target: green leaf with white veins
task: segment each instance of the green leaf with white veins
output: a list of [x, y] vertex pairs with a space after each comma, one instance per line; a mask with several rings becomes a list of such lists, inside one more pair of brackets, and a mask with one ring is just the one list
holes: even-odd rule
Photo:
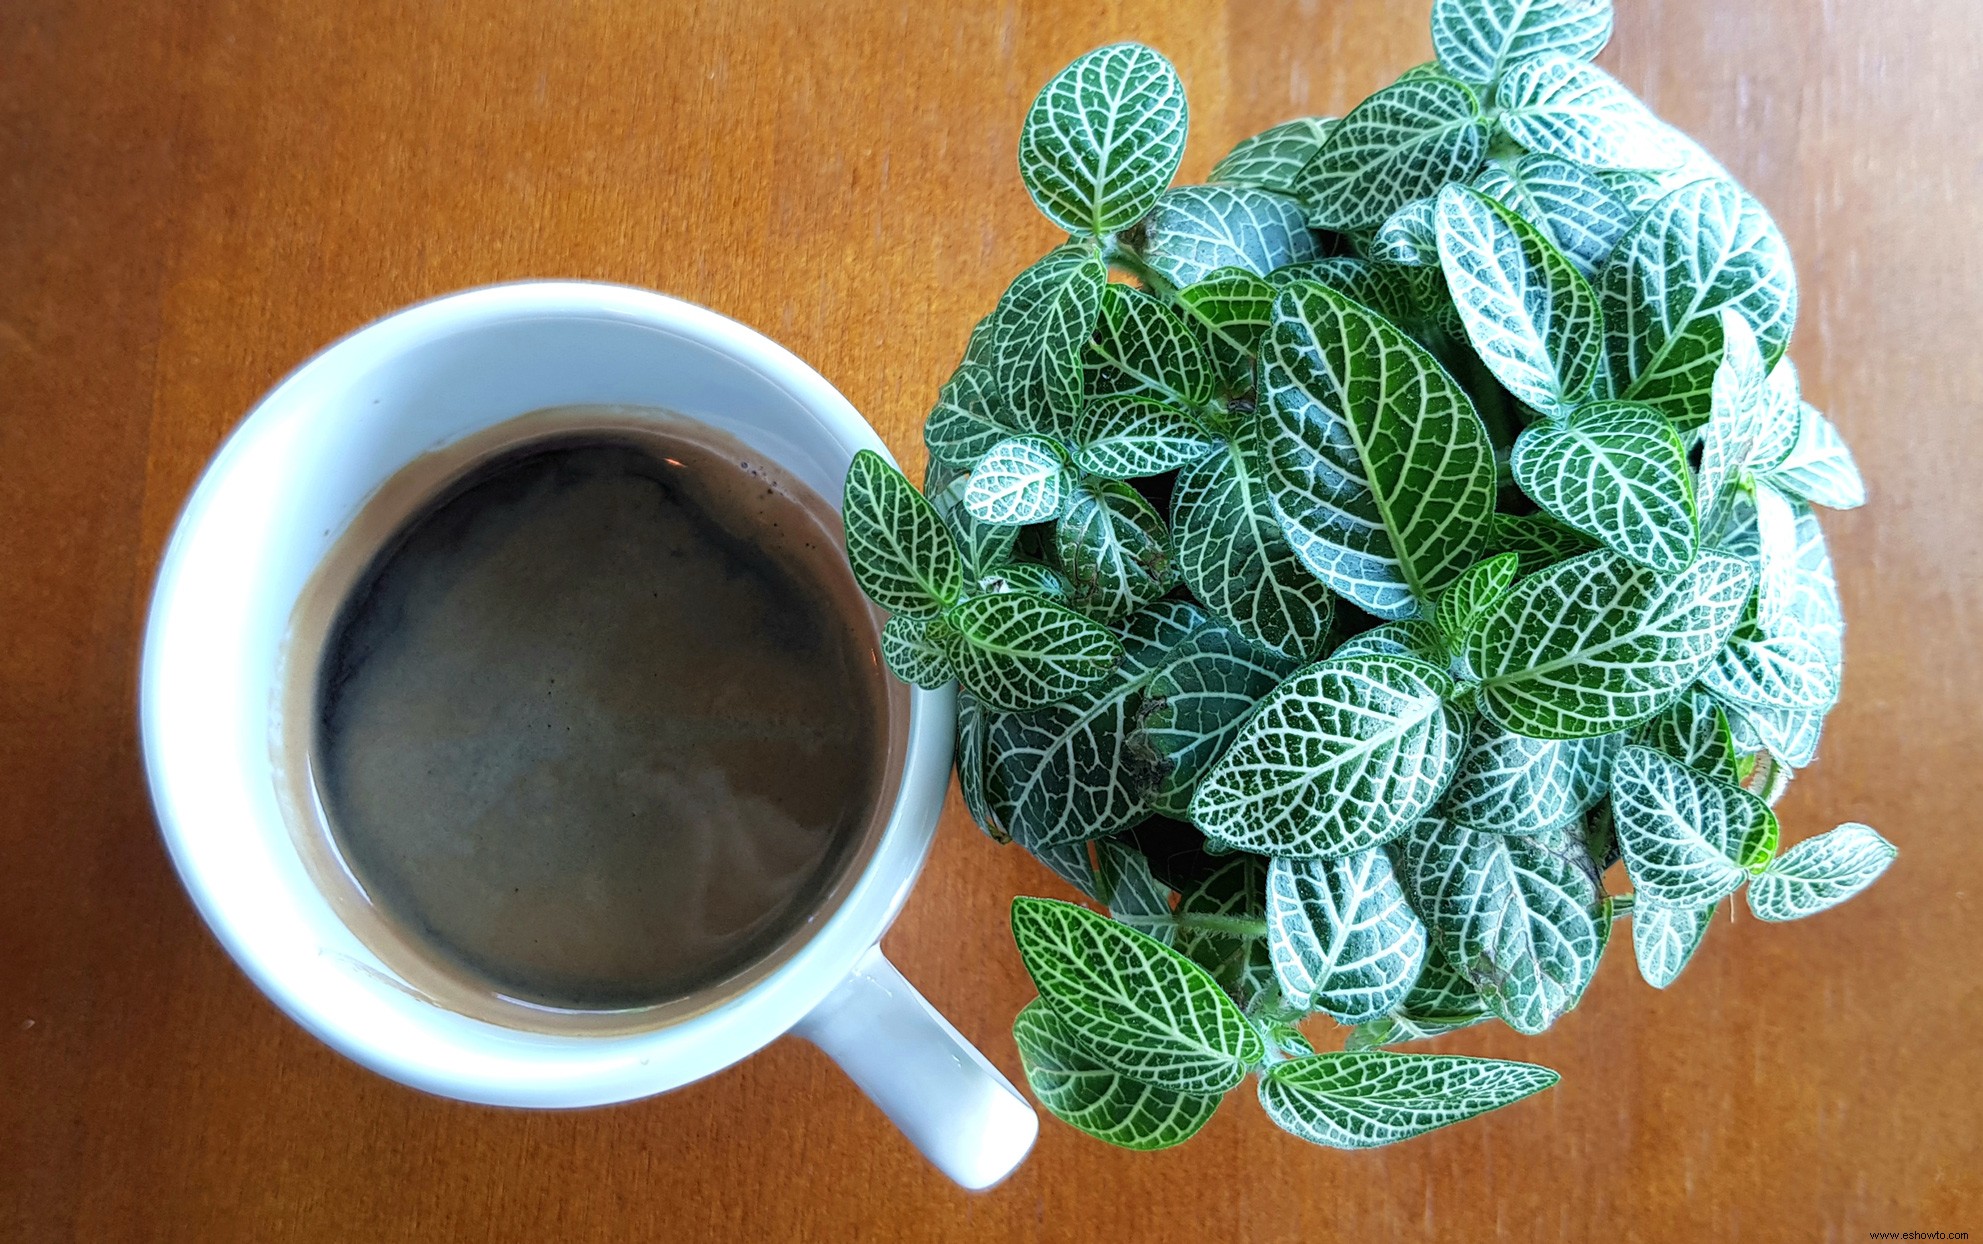
[[1512, 552], [1491, 557], [1470, 568], [1440, 594], [1434, 613], [1434, 623], [1448, 648], [1458, 651], [1465, 637], [1479, 619], [1512, 585], [1519, 569], [1519, 556]]
[[1664, 989], [1674, 981], [1698, 948], [1714, 919], [1715, 907], [1675, 907], [1642, 898], [1635, 903], [1632, 914], [1632, 934], [1635, 957], [1642, 978], [1655, 988]]
[[1278, 268], [1315, 258], [1320, 252], [1299, 204], [1287, 196], [1236, 186], [1208, 185], [1182, 187], [1166, 192], [1142, 225], [1141, 257], [1145, 263], [1176, 289], [1196, 284], [1221, 268], [1238, 267], [1263, 277]]
[[1014, 1023], [1013, 1033], [1027, 1081], [1039, 1103], [1058, 1118], [1081, 1131], [1124, 1149], [1147, 1151], [1169, 1148], [1191, 1138], [1211, 1117], [1223, 1100], [1216, 1094], [1184, 1093], [1143, 1084], [1108, 1068], [1076, 1040], [1043, 999], [1037, 999], [1022, 1010]]
[[1637, 894], [1651, 901], [1686, 908], [1708, 907], [1734, 892], [1748, 879], [1749, 871], [1724, 846], [1735, 842], [1738, 855], [1747, 843], [1775, 845], [1775, 816], [1760, 799], [1737, 786], [1725, 784], [1649, 748], [1633, 746], [1625, 748], [1613, 770], [1612, 807], [1618, 843]]
[[1448, 959], [1435, 937], [1428, 944], [1426, 960], [1418, 978], [1402, 1002], [1386, 1017], [1357, 1027], [1346, 1042], [1347, 1050], [1370, 1049], [1414, 1040], [1427, 1039], [1478, 1024], [1492, 1017], [1477, 989]]
[[1749, 908], [1757, 918], [1768, 921], [1786, 921], [1814, 914], [1846, 901], [1872, 884], [1892, 864], [1898, 850], [1870, 827], [1857, 823], [1848, 823], [1797, 844], [1771, 863], [1751, 884], [1748, 894]]
[[1766, 482], [1756, 481], [1752, 495], [1760, 554], [1757, 599], [1758, 623], [1766, 634], [1783, 634], [1794, 626], [1793, 610], [1798, 578], [1796, 517], [1790, 501]]
[[993, 446], [1020, 429], [1013, 427], [991, 369], [987, 364], [968, 362], [960, 366], [940, 391], [938, 401], [924, 422], [924, 440], [933, 459], [967, 471]]
[[1595, 294], [1575, 266], [1528, 222], [1495, 200], [1464, 186], [1448, 186], [1439, 192], [1436, 209], [1437, 241], [1442, 270], [1470, 340], [1495, 377], [1520, 401], [1547, 414], [1563, 414], [1590, 395], [1602, 369], [1602, 323]]
[[1723, 340], [1722, 358], [1714, 370], [1710, 390], [1710, 416], [1701, 430], [1697, 502], [1703, 530], [1714, 531], [1721, 527], [1739, 477], [1762, 435], [1769, 410], [1764, 393], [1766, 380], [1760, 348], [1746, 319], [1731, 307], [1720, 311]]
[[1202, 611], [1183, 602], [1165, 601], [1137, 613], [1123, 626], [1121, 662], [1111, 674], [1076, 694], [1035, 712], [995, 715], [990, 727], [989, 750], [992, 760], [987, 785], [993, 810], [1021, 844], [1033, 851], [1110, 835], [1142, 822], [1150, 812], [1150, 794], [1164, 777], [1165, 765], [1132, 737], [1142, 711], [1145, 693], [1172, 652], [1207, 621]]
[[974, 697], [965, 691], [957, 697], [956, 766], [960, 790], [969, 813], [984, 833], [1000, 844], [1010, 842], [1012, 836], [992, 811], [987, 795], [985, 779], [987, 763], [986, 746], [989, 729], [988, 714]]
[[1595, 282], [1605, 318], [1607, 350], [1621, 397], [1649, 402], [1687, 431], [1708, 418], [1712, 380], [1722, 354], [1722, 308], [1735, 308], [1753, 329], [1766, 367], [1782, 355], [1796, 317], [1797, 288], [1787, 244], [1764, 209], [1738, 187], [1723, 181], [1701, 181], [1683, 187], [1662, 198], [1619, 242]]
[[1763, 414], [1760, 433], [1743, 465], [1751, 472], [1761, 474], [1773, 471], [1789, 456], [1798, 438], [1801, 401], [1799, 378], [1794, 364], [1786, 354], [1769, 371], [1761, 391]]
[[1340, 857], [1378, 845], [1402, 833], [1430, 807], [1447, 784], [1465, 740], [1465, 720], [1444, 701], [1452, 683], [1441, 670], [1411, 658], [1360, 656], [1323, 661], [1296, 673], [1267, 698], [1200, 785], [1191, 803], [1191, 819], [1208, 835], [1243, 849], [1284, 857]]
[[1144, 392], [1191, 410], [1209, 403], [1213, 392], [1212, 361], [1186, 323], [1160, 299], [1133, 287], [1115, 282], [1105, 288], [1100, 322], [1088, 348], [1088, 367], [1100, 374], [1134, 386], [1129, 392]]
[[1023, 592], [969, 596], [944, 615], [952, 630], [946, 637], [946, 651], [964, 687], [990, 707], [1006, 711], [1024, 711], [1061, 701], [1107, 676], [1121, 657], [1121, 645], [1108, 629], [1062, 605]]
[[1739, 783], [1734, 742], [1726, 715], [1706, 691], [1694, 687], [1638, 730], [1633, 740], [1718, 780], [1729, 783]]
[[1215, 269], [1197, 282], [1178, 291], [1177, 302], [1207, 330], [1214, 342], [1214, 356], [1223, 355], [1227, 361], [1226, 383], [1232, 387], [1250, 387], [1251, 360], [1257, 353], [1270, 321], [1275, 288], [1263, 278], [1243, 268], [1230, 266]]
[[1548, 740], [1526, 738], [1485, 719], [1475, 726], [1452, 782], [1440, 806], [1440, 813], [1466, 828], [1511, 835], [1530, 835], [1561, 826], [1589, 810], [1606, 794], [1622, 736], [1615, 734], [1586, 739]]
[[[1177, 949], [1212, 974], [1227, 994], [1244, 1007], [1251, 1007], [1276, 986], [1265, 937], [1265, 880], [1267, 861], [1256, 855], [1235, 853], [1200, 883], [1181, 893], [1177, 911], [1185, 927], [1181, 929]], [[1224, 923], [1224, 929], [1206, 927]]]
[[1431, 13], [1432, 42], [1441, 68], [1463, 81], [1484, 85], [1494, 82], [1513, 64], [1549, 52], [1587, 61], [1607, 43], [1612, 27], [1612, 0], [1434, 0]]
[[1268, 496], [1256, 417], [1242, 415], [1230, 443], [1181, 470], [1172, 493], [1173, 545], [1179, 575], [1199, 600], [1250, 640], [1297, 659], [1321, 657], [1334, 612], [1334, 594], [1293, 555]]
[[1387, 656], [1410, 657], [1441, 668], [1447, 666], [1447, 656], [1444, 644], [1437, 626], [1420, 617], [1404, 621], [1380, 625], [1347, 638], [1330, 653], [1332, 658], [1355, 656]]
[[1601, 898], [1595, 873], [1580, 844], [1559, 832], [1521, 838], [1474, 831], [1431, 817], [1419, 823], [1403, 840], [1402, 856], [1409, 892], [1448, 959], [1473, 982], [1494, 1013], [1516, 1030], [1531, 1035], [1542, 1032], [1577, 1003], [1594, 972], [1602, 945], [1594, 915]]
[[1489, 533], [1495, 483], [1493, 452], [1486, 431], [1465, 393], [1429, 354], [1381, 316], [1324, 286], [1302, 282], [1285, 289], [1277, 299], [1265, 349], [1262, 437], [1270, 469], [1269, 488], [1291, 546], [1306, 566], [1333, 589], [1380, 618], [1400, 619], [1430, 608], [1438, 593], [1482, 556]]
[[1132, 42], [1098, 48], [1076, 59], [1044, 86], [1029, 110], [1020, 135], [1019, 168], [1031, 197], [1049, 219], [1070, 233], [1110, 234], [1134, 224], [1147, 213], [1176, 172], [1186, 140], [1188, 110], [1182, 84], [1170, 62], [1152, 49]]
[[1378, 229], [1372, 247], [1375, 257], [1389, 263], [1406, 266], [1436, 265], [1439, 261], [1437, 245], [1436, 198], [1427, 197], [1413, 200], [1397, 208]]
[[1766, 476], [1772, 485], [1792, 495], [1832, 509], [1850, 509], [1863, 505], [1866, 499], [1865, 487], [1850, 451], [1831, 422], [1809, 404], [1800, 404], [1796, 437], [1789, 455]]
[[896, 614], [888, 619], [882, 630], [880, 647], [885, 661], [893, 673], [903, 681], [924, 689], [936, 689], [948, 685], [956, 675], [945, 651], [942, 636], [949, 626], [940, 618], [925, 619], [906, 614]]
[[1205, 970], [1157, 941], [1076, 905], [1021, 896], [1012, 903], [1012, 924], [1021, 957], [1047, 1005], [1071, 1038], [1102, 1066], [1146, 1084], [1181, 1092], [1220, 1093], [1234, 1086], [1265, 1051], [1257, 1031]]
[[1043, 565], [1027, 562], [1006, 562], [995, 567], [980, 577], [977, 582], [978, 590], [989, 593], [1026, 592], [1062, 603], [1066, 602], [1069, 595], [1069, 585], [1052, 569]]
[[966, 576], [982, 577], [1010, 557], [1019, 531], [1018, 525], [986, 523], [974, 517], [964, 503], [970, 480], [969, 474], [952, 476], [936, 486], [938, 472], [933, 470], [926, 479], [927, 498], [955, 540], [964, 557]]
[[1017, 436], [999, 442], [974, 466], [964, 498], [967, 509], [978, 521], [1003, 525], [1023, 525], [1051, 520], [1063, 511], [1071, 483], [1067, 466], [1057, 444], [1041, 436]]
[[1678, 571], [1693, 561], [1697, 540], [1691, 473], [1683, 446], [1666, 418], [1651, 407], [1629, 402], [1598, 402], [1579, 408], [1566, 422], [1539, 422], [1526, 429], [1515, 444], [1511, 463], [1515, 480], [1523, 492], [1554, 518], [1593, 537], [1633, 561], [1656, 570]]
[[1791, 630], [1772, 636], [1761, 629], [1753, 614], [1746, 617], [1725, 646], [1699, 675], [1703, 686], [1723, 700], [1768, 709], [1822, 712], [1835, 702], [1839, 693], [1838, 670], [1816, 638]]
[[1536, 153], [1555, 156], [1592, 168], [1627, 169], [1662, 169], [1681, 162], [1681, 154], [1669, 139], [1670, 129], [1623, 86], [1598, 67], [1559, 55], [1540, 55], [1514, 66], [1503, 76], [1495, 94], [1501, 128], [1518, 143]]
[[1369, 97], [1333, 127], [1323, 145], [1299, 176], [1294, 193], [1309, 205], [1309, 221], [1317, 227], [1339, 230], [1375, 228], [1405, 203], [1433, 194], [1445, 183], [1470, 179], [1481, 167], [1489, 133], [1475, 93], [1458, 82], [1430, 77], [1396, 82]]
[[1259, 1094], [1264, 1109], [1275, 1125], [1305, 1140], [1337, 1149], [1368, 1149], [1404, 1140], [1484, 1114], [1554, 1086], [1560, 1078], [1556, 1072], [1537, 1065], [1455, 1055], [1397, 1053], [1368, 1050], [1323, 1053], [1278, 1063], [1260, 1079]]
[[1667, 707], [1711, 662], [1739, 621], [1754, 578], [1746, 563], [1720, 553], [1703, 552], [1687, 570], [1674, 574], [1652, 571], [1605, 551], [1568, 560], [1517, 582], [1470, 635], [1463, 656], [1480, 683], [1482, 710], [1506, 728], [1537, 738], [1590, 737], [1629, 728]]
[[1309, 117], [1287, 121], [1243, 140], [1214, 166], [1207, 178], [1208, 182], [1251, 187], [1285, 194], [1292, 193], [1297, 176], [1319, 148], [1335, 122], [1333, 118]]
[[1423, 968], [1427, 944], [1426, 930], [1406, 902], [1388, 855], [1378, 847], [1335, 860], [1272, 860], [1266, 888], [1269, 948], [1277, 980], [1286, 998], [1301, 1009], [1320, 1009], [1342, 1024], [1356, 1024], [1380, 1017], [1402, 1001]]
[[1014, 423], [1030, 431], [1052, 433], [1065, 426], [1078, 410], [1083, 394], [1083, 365], [1087, 345], [1100, 314], [1108, 270], [1093, 246], [1069, 242], [1040, 259], [1016, 276], [993, 312], [986, 362]]
[[1134, 741], [1169, 766], [1150, 800], [1155, 810], [1174, 817], [1187, 817], [1191, 797], [1204, 773], [1223, 755], [1254, 708], [1296, 667], [1297, 662], [1251, 643], [1227, 625], [1209, 625], [1200, 628], [1172, 651], [1148, 687]]
[[956, 599], [962, 589], [963, 563], [953, 539], [931, 504], [888, 462], [872, 450], [860, 450], [850, 464], [844, 485], [843, 516], [848, 557], [857, 583], [872, 601], [891, 612], [923, 616], [934, 614]]
[[1133, 487], [1113, 481], [1090, 478], [1073, 487], [1054, 527], [1054, 561], [1068, 585], [1070, 605], [1105, 622], [1120, 619], [1162, 596], [1175, 580], [1168, 535], [1162, 516]]
[[1102, 899], [1108, 907], [1110, 918], [1146, 934], [1168, 945], [1174, 944], [1177, 930], [1171, 903], [1171, 890], [1153, 876], [1147, 859], [1139, 852], [1118, 842], [1104, 840], [1096, 844], [1097, 871]]
[[1559, 523], [1545, 514], [1506, 515], [1497, 513], [1493, 517], [1487, 549], [1489, 554], [1514, 553], [1520, 560], [1518, 576], [1532, 573], [1594, 549], [1597, 544], [1581, 533]]
[[1514, 160], [1491, 162], [1473, 182], [1474, 188], [1504, 204], [1531, 224], [1588, 278], [1592, 278], [1637, 217], [1592, 172], [1568, 161], [1549, 156], [1527, 155]]
[[1107, 480], [1124, 480], [1162, 474], [1205, 456], [1218, 443], [1186, 414], [1159, 400], [1138, 394], [1112, 394], [1090, 398], [1077, 418], [1073, 432], [1075, 461], [1083, 470]]

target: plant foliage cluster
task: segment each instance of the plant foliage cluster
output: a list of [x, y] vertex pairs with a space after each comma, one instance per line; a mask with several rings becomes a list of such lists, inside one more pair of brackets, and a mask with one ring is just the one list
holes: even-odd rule
[[[1589, 62], [1611, 32], [1609, 0], [1434, 0], [1434, 61], [1414, 68], [1340, 118], [1295, 119], [1241, 142], [1202, 185], [1173, 187], [1189, 118], [1179, 75], [1152, 49], [1121, 43], [1083, 55], [1045, 86], [1023, 121], [1019, 168], [1035, 203], [1069, 238], [1020, 274], [972, 335], [924, 428], [931, 466], [921, 492], [872, 453], [855, 461], [844, 497], [849, 557], [863, 589], [886, 610], [885, 659], [923, 688], [960, 684], [957, 765], [970, 813], [995, 840], [1017, 842], [1103, 908], [1020, 898], [1012, 929], [1039, 994], [1014, 1032], [1035, 1095], [1071, 1125], [1126, 1148], [1161, 1148], [1189, 1138], [1248, 1073], [1270, 1118], [1303, 1139], [1349, 1149], [1388, 1144], [1505, 1104], [1555, 1083], [1545, 1067], [1392, 1048], [1490, 1020], [1539, 1034], [1577, 1004], [1622, 918], [1645, 980], [1670, 985], [1736, 890], [1763, 921], [1804, 917], [1870, 885], [1895, 854], [1875, 831], [1852, 823], [1781, 852], [1774, 799], [1812, 756], [1840, 684], [1843, 615], [1815, 506], [1861, 505], [1861, 479], [1835, 427], [1803, 399], [1787, 350], [1798, 308], [1795, 275], [1779, 228], [1713, 159]], [[1345, 1049], [1317, 1053], [1297, 1025], [1316, 1014], [1349, 1028]], [[1621, 857], [1631, 892], [1608, 893], [1604, 876]]]

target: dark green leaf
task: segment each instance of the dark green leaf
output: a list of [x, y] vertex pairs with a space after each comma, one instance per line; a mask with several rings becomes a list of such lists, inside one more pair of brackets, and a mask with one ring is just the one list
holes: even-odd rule
[[872, 450], [861, 450], [851, 462], [844, 486], [843, 515], [849, 562], [857, 582], [873, 602], [892, 612], [922, 616], [936, 613], [957, 599], [963, 583], [963, 560], [938, 513], [898, 470]]

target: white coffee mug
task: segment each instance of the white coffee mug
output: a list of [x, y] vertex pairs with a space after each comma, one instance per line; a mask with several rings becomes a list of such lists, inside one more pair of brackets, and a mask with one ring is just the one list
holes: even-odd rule
[[994, 1184], [1021, 1162], [1037, 1134], [1037, 1118], [1008, 1082], [886, 962], [877, 946], [922, 868], [948, 784], [954, 717], [953, 692], [914, 691], [898, 794], [866, 864], [833, 910], [782, 963], [740, 993], [651, 1029], [593, 1036], [494, 1023], [449, 1010], [410, 985], [357, 938], [310, 875], [286, 816], [272, 750], [281, 734], [280, 666], [292, 613], [309, 578], [366, 500], [399, 470], [426, 453], [529, 411], [584, 404], [663, 408], [723, 429], [831, 499], [857, 450], [888, 451], [846, 399], [800, 359], [756, 332], [708, 310], [648, 291], [594, 283], [527, 282], [470, 290], [411, 307], [357, 331], [299, 368], [259, 403], [221, 449], [185, 506], [159, 570], [143, 650], [140, 723], [151, 790], [169, 852], [196, 905], [228, 952], [275, 1003], [322, 1040], [367, 1067], [418, 1089], [468, 1101], [521, 1107], [577, 1107], [623, 1101], [670, 1090], [735, 1063], [789, 1030], [822, 1047], [938, 1168], [969, 1189]]

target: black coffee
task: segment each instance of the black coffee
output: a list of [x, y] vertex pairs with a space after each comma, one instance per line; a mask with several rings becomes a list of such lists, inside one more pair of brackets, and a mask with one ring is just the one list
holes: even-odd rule
[[807, 920], [869, 826], [884, 778], [887, 705], [878, 673], [875, 624], [819, 511], [728, 453], [697, 443], [601, 433], [537, 440], [475, 467], [407, 521], [377, 555], [335, 615], [319, 668], [313, 774], [338, 848], [375, 907], [443, 961], [508, 998], [575, 1010], [630, 1008], [685, 997], [759, 959]]

